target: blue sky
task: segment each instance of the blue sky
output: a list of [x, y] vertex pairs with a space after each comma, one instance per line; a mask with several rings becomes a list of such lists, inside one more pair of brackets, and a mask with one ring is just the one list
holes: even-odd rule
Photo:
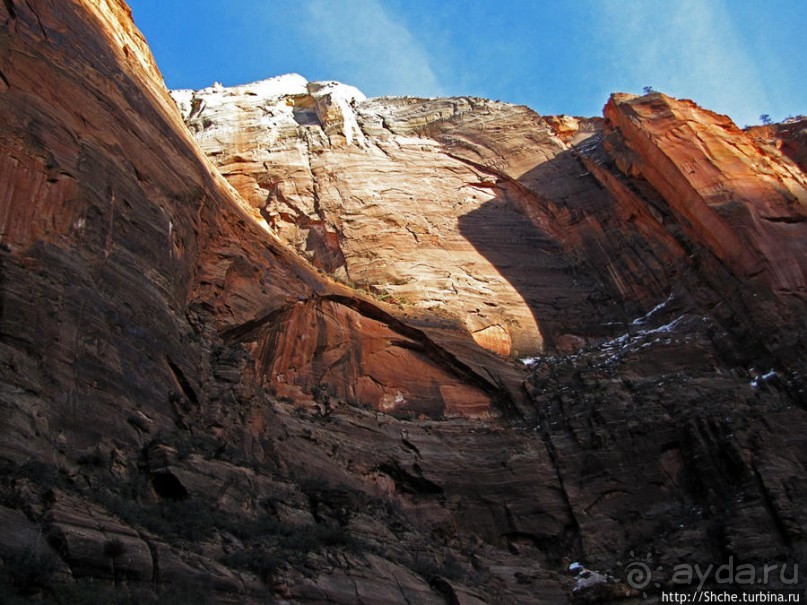
[[778, 120], [807, 111], [807, 0], [367, 0], [129, 0], [137, 26], [143, 31], [170, 88], [201, 88], [218, 81], [230, 86], [295, 71], [310, 80], [334, 79], [359, 87], [366, 95], [405, 94], [415, 96], [473, 95], [526, 105], [544, 114], [599, 115], [611, 91], [639, 93], [645, 85], [678, 97], [692, 98], [702, 106], [730, 115], [740, 126], [757, 122], [763, 112]]

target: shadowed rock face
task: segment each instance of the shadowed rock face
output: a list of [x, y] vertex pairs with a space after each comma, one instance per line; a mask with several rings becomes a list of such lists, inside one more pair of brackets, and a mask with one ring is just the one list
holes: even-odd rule
[[[476, 99], [365, 99], [355, 88], [288, 77], [238, 88], [175, 93], [181, 116], [124, 4], [115, 0], [4, 0], [0, 8], [0, 587], [11, 599], [57, 601], [217, 602], [524, 603], [639, 598], [623, 578], [624, 562], [647, 554], [665, 586], [676, 563], [804, 561], [805, 514], [804, 176], [771, 140], [798, 162], [796, 130], [748, 136], [722, 117], [662, 95], [611, 97], [602, 120], [539, 116], [528, 109]], [[566, 572], [573, 560], [616, 578], [599, 584]], [[369, 294], [332, 280], [326, 273], [367, 287]], [[531, 353], [528, 367], [507, 360]]]
[[[602, 326], [625, 318], [625, 302], [637, 309], [662, 297], [665, 287], [636, 273], [640, 266], [663, 273], [663, 262], [679, 250], [662, 236], [657, 243], [623, 222], [621, 232], [608, 228], [617, 218], [613, 200], [547, 123], [530, 109], [479, 99], [365, 99], [354, 89], [331, 83], [326, 88], [292, 75], [229, 89], [219, 87], [173, 93], [199, 143], [233, 185], [262, 213], [273, 230], [326, 271], [405, 305], [445, 312], [465, 325], [481, 346], [504, 356], [521, 357], [556, 348], [568, 349], [608, 332]], [[321, 92], [307, 93], [309, 88], [349, 101], [337, 116], [317, 110]], [[315, 117], [301, 123], [297, 112], [302, 102]], [[634, 251], [631, 242], [642, 239], [651, 250]], [[584, 128], [580, 142], [596, 131]]]
[[[640, 99], [616, 94], [606, 107], [606, 122], [557, 116], [546, 120], [526, 108], [478, 99], [366, 99], [355, 89], [334, 83], [322, 85], [291, 75], [230, 89], [218, 88], [173, 93], [203, 149], [253, 206], [261, 210], [273, 230], [326, 271], [413, 306], [441, 310], [465, 324], [481, 346], [502, 355], [519, 357], [545, 350], [571, 350], [606, 334], [613, 325], [664, 299], [682, 273], [693, 271], [692, 248], [701, 248], [726, 271], [781, 298], [804, 292], [804, 177], [799, 169], [775, 152], [765, 153], [725, 118], [659, 94]], [[342, 103], [337, 113], [319, 110], [328, 98]], [[315, 118], [299, 122], [300, 104]]]

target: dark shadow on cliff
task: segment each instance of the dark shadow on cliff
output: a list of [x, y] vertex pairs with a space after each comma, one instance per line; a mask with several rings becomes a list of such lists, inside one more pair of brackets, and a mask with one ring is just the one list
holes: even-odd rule
[[569, 150], [537, 166], [516, 181], [499, 175], [494, 198], [459, 218], [459, 231], [499, 272], [518, 292], [530, 309], [543, 335], [546, 349], [565, 348], [582, 338], [610, 335], [623, 325], [636, 310], [637, 304], [627, 304], [607, 268], [611, 254], [617, 255], [624, 237], [618, 232], [606, 234], [598, 225], [613, 223], [613, 200]]

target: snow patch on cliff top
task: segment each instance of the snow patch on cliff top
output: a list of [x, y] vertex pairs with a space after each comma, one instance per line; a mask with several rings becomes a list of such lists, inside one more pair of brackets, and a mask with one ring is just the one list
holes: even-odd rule
[[308, 84], [307, 88], [317, 103], [317, 110], [321, 120], [324, 124], [326, 118], [325, 114], [329, 115], [333, 113], [328, 106], [335, 106], [337, 110], [336, 115], [341, 114], [342, 124], [342, 132], [348, 145], [352, 144], [355, 139], [363, 147], [366, 143], [364, 135], [359, 126], [355, 109], [356, 104], [366, 100], [366, 96], [356, 87], [333, 81], [313, 82]]
[[[333, 81], [311, 82], [299, 74], [291, 73], [241, 85], [226, 87], [217, 82], [210, 86], [199, 90], [183, 89], [170, 91], [186, 120], [198, 117], [205, 113], [208, 119], [214, 118], [217, 111], [232, 111], [233, 97], [241, 97], [249, 106], [262, 105], [277, 115], [285, 115], [290, 125], [294, 123], [292, 108], [301, 103], [311, 103], [321, 126], [335, 125], [345, 138], [348, 145], [355, 142], [363, 146], [366, 142], [358, 122], [355, 106], [366, 100], [366, 96], [356, 87]], [[269, 127], [276, 126], [276, 120], [270, 120]], [[317, 126], [315, 122], [307, 126]], [[196, 136], [206, 136], [202, 133]]]

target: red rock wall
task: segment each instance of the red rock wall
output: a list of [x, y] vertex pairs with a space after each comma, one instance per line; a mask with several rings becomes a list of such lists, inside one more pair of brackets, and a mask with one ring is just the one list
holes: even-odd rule
[[[147, 406], [155, 415], [169, 417], [168, 391], [180, 391], [171, 364], [197, 384], [203, 350], [182, 348], [193, 330], [184, 313], [188, 302], [220, 333], [249, 324], [314, 293], [339, 289], [264, 230], [253, 212], [199, 153], [163, 85], [153, 61], [123, 4], [102, 2], [51, 7], [14, 3], [13, 16], [5, 6], [2, 21], [7, 36], [0, 64], [5, 88], [0, 95], [3, 124], [0, 197], [1, 240], [6, 250], [5, 332], [29, 345], [7, 348], [9, 358], [37, 367], [36, 391], [69, 405], [75, 400], [86, 400], [97, 385], [104, 385], [102, 398], [113, 406]], [[365, 370], [346, 365], [343, 372], [296, 374], [309, 391], [319, 381], [339, 393], [353, 392], [357, 403], [381, 407], [385, 395], [353, 387]], [[442, 413], [444, 399], [434, 385], [428, 407], [431, 413]], [[449, 404], [453, 410], [471, 409], [482, 414], [483, 395], [473, 405]], [[324, 350], [310, 350], [312, 367], [322, 365]], [[357, 353], [377, 340], [370, 338], [352, 343]], [[435, 363], [427, 359], [418, 366], [425, 377]], [[284, 356], [269, 364], [281, 374]], [[49, 371], [62, 377], [54, 381], [44, 380]], [[63, 52], [67, 40], [76, 40], [68, 54]], [[62, 408], [56, 405], [47, 414], [60, 416]], [[31, 299], [49, 302], [31, 306]]]
[[702, 242], [740, 278], [753, 278], [780, 293], [797, 294], [805, 290], [805, 270], [803, 259], [807, 250], [807, 193], [804, 176], [796, 167], [764, 155], [750, 138], [727, 118], [702, 109], [690, 102], [674, 100], [658, 93], [639, 98], [615, 94], [605, 108], [607, 134], [613, 134], [631, 153], [614, 151], [616, 162], [627, 175], [646, 179], [664, 198], [679, 218], [693, 241]]
[[[527, 371], [479, 348], [462, 322], [439, 314], [405, 313], [331, 281], [277, 240], [204, 158], [180, 120], [122, 3], [7, 0], [0, 4], [0, 431], [0, 588], [54, 597], [59, 587], [113, 591], [103, 602], [145, 593], [150, 600], [182, 585], [200, 588], [190, 600], [259, 603], [271, 596], [293, 601], [479, 602], [604, 600], [629, 588], [615, 581], [580, 594], [566, 570], [571, 560], [614, 571], [630, 552], [652, 554], [654, 566], [744, 558], [758, 564], [802, 556], [805, 531], [805, 426], [803, 251], [800, 176], [772, 149], [759, 158], [725, 121], [686, 103], [662, 97], [614, 98], [601, 144], [598, 126], [557, 121], [560, 139], [532, 112], [508, 109], [499, 123], [479, 114], [456, 116], [450, 101], [408, 104], [397, 128], [416, 123], [447, 144], [477, 188], [498, 193], [475, 223], [477, 242], [525, 293], [557, 353], [540, 357]], [[49, 586], [21, 587], [11, 572], [32, 554], [54, 563]], [[485, 227], [502, 214], [523, 233], [541, 227], [526, 249]], [[511, 260], [537, 255], [533, 274]], [[480, 124], [506, 128], [486, 142]], [[529, 139], [536, 145], [512, 151], [509, 144]], [[550, 161], [536, 161], [536, 150], [552, 150]], [[401, 420], [379, 410], [402, 412], [415, 420]], [[781, 269], [753, 273], [781, 261]]]

